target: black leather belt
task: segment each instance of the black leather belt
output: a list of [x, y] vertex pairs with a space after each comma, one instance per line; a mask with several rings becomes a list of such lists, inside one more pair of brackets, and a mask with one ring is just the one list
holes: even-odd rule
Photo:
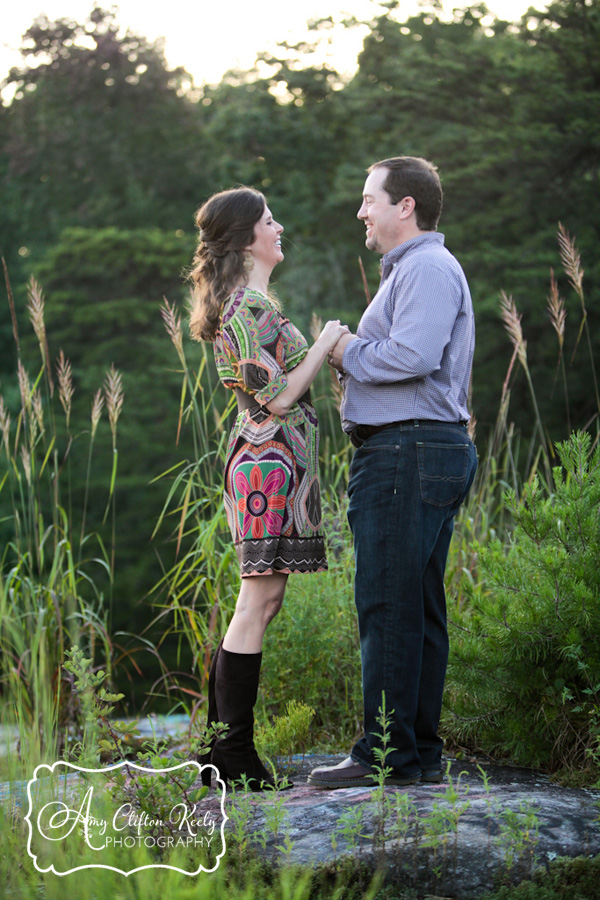
[[468, 420], [461, 420], [457, 422], [452, 422], [440, 420], [411, 419], [393, 422], [380, 425], [356, 425], [349, 433], [350, 440], [355, 447], [360, 447], [370, 437], [388, 428], [396, 426], [434, 426], [457, 425], [467, 428]]

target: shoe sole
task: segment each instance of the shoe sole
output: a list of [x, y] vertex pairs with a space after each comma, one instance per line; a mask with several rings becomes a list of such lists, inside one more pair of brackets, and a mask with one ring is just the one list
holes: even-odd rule
[[375, 785], [372, 778], [359, 778], [349, 779], [323, 780], [312, 778], [309, 774], [307, 781], [308, 784], [316, 788], [333, 790], [338, 788], [359, 787], [374, 787]]
[[[377, 787], [377, 782], [376, 777], [364, 777], [348, 779], [323, 780], [314, 778], [309, 774], [307, 781], [308, 784], [316, 788], [333, 790], [339, 788], [364, 787]], [[419, 783], [420, 777], [418, 776], [411, 778], [402, 778], [391, 776], [385, 779], [385, 786], [406, 786]]]
[[430, 773], [422, 774], [420, 778], [420, 782], [424, 784], [441, 784], [443, 781], [443, 774], [440, 772]]

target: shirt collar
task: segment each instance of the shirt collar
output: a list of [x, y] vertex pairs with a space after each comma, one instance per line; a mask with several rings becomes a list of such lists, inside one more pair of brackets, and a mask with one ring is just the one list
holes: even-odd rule
[[392, 268], [408, 253], [417, 247], [428, 244], [439, 244], [444, 245], [444, 234], [437, 232], [425, 232], [397, 246], [383, 256], [381, 261], [383, 278], [387, 277]]

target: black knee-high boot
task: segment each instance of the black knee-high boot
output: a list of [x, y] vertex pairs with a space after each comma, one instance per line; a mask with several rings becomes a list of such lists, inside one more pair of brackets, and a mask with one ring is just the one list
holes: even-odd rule
[[[219, 644], [213, 655], [209, 671], [208, 684], [208, 700], [207, 723], [207, 728], [220, 720], [215, 693], [216, 673], [216, 669], [218, 658], [222, 649], [223, 638]], [[206, 750], [202, 756], [202, 762], [206, 763], [210, 762], [210, 755], [215, 743], [215, 738], [212, 738]], [[204, 785], [210, 785], [211, 780], [210, 775], [210, 770], [206, 769], [202, 773], [202, 780]]]
[[257, 699], [262, 653], [246, 654], [234, 653], [221, 648], [216, 666], [215, 697], [219, 720], [229, 725], [227, 733], [215, 742], [210, 760], [218, 769], [224, 781], [238, 781], [244, 774], [250, 789], [254, 791], [274, 787], [274, 780], [261, 761], [254, 746], [254, 717], [253, 710]]
[[[223, 638], [214, 653], [209, 671], [208, 684], [208, 700], [207, 723], [207, 728], [220, 720], [217, 706], [215, 693], [216, 673], [216, 669], [218, 658], [222, 649]], [[214, 743], [214, 740], [211, 744], [211, 750]]]

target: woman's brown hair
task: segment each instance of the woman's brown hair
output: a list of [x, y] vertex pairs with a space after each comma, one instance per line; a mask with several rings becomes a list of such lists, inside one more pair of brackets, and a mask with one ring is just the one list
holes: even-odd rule
[[199, 239], [189, 276], [192, 286], [192, 307], [190, 317], [190, 333], [195, 340], [214, 341], [219, 324], [223, 303], [237, 285], [245, 283], [248, 263], [245, 249], [254, 242], [254, 227], [262, 217], [266, 204], [264, 196], [253, 188], [241, 187], [216, 193], [205, 202], [196, 213], [196, 224], [199, 230]]

